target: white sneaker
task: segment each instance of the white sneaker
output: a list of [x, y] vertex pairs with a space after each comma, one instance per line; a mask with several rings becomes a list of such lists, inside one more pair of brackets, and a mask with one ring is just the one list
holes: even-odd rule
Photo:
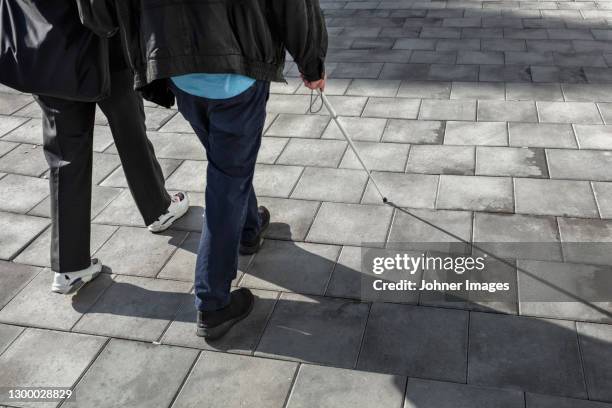
[[96, 278], [102, 272], [102, 263], [96, 259], [92, 259], [92, 263], [88, 268], [78, 271], [66, 273], [61, 273], [55, 272], [54, 279], [52, 286], [52, 291], [57, 293], [68, 294], [77, 291], [87, 283]]
[[171, 203], [166, 213], [161, 215], [157, 220], [148, 226], [148, 230], [154, 233], [162, 232], [169, 228], [173, 223], [184, 215], [189, 210], [189, 200], [187, 194], [183, 192], [179, 192], [174, 195], [171, 200]]

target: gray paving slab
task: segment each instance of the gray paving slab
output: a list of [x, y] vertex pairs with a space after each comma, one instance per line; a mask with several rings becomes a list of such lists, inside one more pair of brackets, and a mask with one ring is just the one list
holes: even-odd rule
[[476, 119], [476, 101], [470, 100], [431, 100], [427, 99], [422, 101], [418, 119], [431, 120], [440, 120], [473, 121]]
[[[109, 191], [109, 194], [114, 194], [102, 211], [98, 210], [99, 214], [93, 218], [93, 222], [103, 224], [133, 226], [144, 227], [144, 221], [136, 205], [131, 193], [128, 189], [118, 190], [113, 191]], [[121, 191], [118, 195], [118, 191]]]
[[39, 106], [36, 102], [31, 102], [20, 109], [14, 113], [14, 116], [24, 117], [31, 118], [38, 118], [38, 119], [42, 118], [42, 112]]
[[190, 294], [191, 283], [175, 281], [126, 276], [117, 276], [113, 283], [79, 321], [74, 327], [72, 331], [129, 339], [148, 341], [157, 341], [176, 314], [186, 298], [193, 298]]
[[[432, 64], [428, 73], [427, 79], [445, 81], [476, 81], [478, 78], [479, 66], [475, 65], [464, 65], [442, 64]], [[459, 45], [453, 40], [447, 40], [450, 47], [458, 47]], [[438, 50], [442, 49], [441, 46], [443, 39], [438, 44]]]
[[41, 146], [21, 144], [0, 158], [0, 171], [36, 177], [40, 176], [49, 168], [45, 159], [43, 150]]
[[475, 163], [475, 148], [467, 146], [449, 146], [445, 145], [441, 146], [429, 145], [416, 145], [411, 147], [410, 153], [406, 167], [406, 171], [410, 173], [445, 174], [473, 175]]
[[179, 311], [170, 326], [165, 332], [161, 341], [162, 343], [195, 348], [242, 354], [252, 354], [262, 335], [279, 295], [278, 292], [267, 291], [252, 289], [255, 299], [254, 307], [250, 314], [222, 338], [214, 341], [209, 341], [195, 335], [196, 317], [193, 295], [184, 300]]
[[431, 81], [402, 81], [401, 85], [396, 96], [418, 99], [448, 99], [451, 92], [451, 82]]
[[584, 125], [575, 125], [574, 128], [579, 147], [582, 149], [593, 149], [612, 150], [612, 126]]
[[[463, 311], [416, 307], [417, 306], [374, 303], [370, 313], [357, 368], [372, 371], [459, 382], [465, 382], [467, 360], [466, 359], [467, 343], [468, 313]], [[419, 332], [418, 336], [412, 335]]]
[[[29, 328], [0, 357], [0, 364], [5, 368], [2, 378], [2, 387], [39, 387], [43, 385], [47, 387], [72, 387], [94, 359], [106, 341], [104, 337], [91, 336], [80, 334], [34, 329]], [[39, 402], [19, 402], [22, 407], [57, 407], [57, 402]], [[2, 400], [0, 403], [13, 404], [11, 400]], [[58, 347], [59, 343], [63, 347]]]
[[524, 408], [524, 398], [523, 393], [517, 390], [511, 390], [473, 386], [469, 385], [409, 378], [406, 392], [404, 408], [484, 408], [494, 406], [500, 408]]
[[612, 86], [608, 84], [561, 84], [566, 102], [611, 102], [612, 98], [608, 92], [612, 90]]
[[3, 228], [0, 228], [0, 240], [3, 244], [0, 248], [0, 259], [7, 260], [11, 259], [15, 256], [48, 226], [50, 222], [48, 219], [5, 212], [0, 212], [0, 224]]
[[0, 354], [2, 354], [24, 330], [24, 328], [18, 326], [14, 326], [10, 325], [0, 324]]
[[530, 393], [526, 393], [525, 399], [527, 408], [610, 408], [612, 404], [608, 404], [601, 402], [591, 401], [579, 399], [551, 396]]
[[316, 140], [293, 138], [289, 142], [276, 162], [278, 164], [306, 166], [327, 167], [338, 167], [343, 156], [347, 148], [347, 143], [340, 140]]
[[103, 260], [115, 273], [129, 275], [153, 277], [157, 275], [161, 268], [170, 257], [186, 236], [186, 232], [168, 230], [160, 234], [153, 234], [144, 228], [121, 227], [94, 255]]
[[[349, 96], [329, 95], [328, 99], [333, 106], [336, 112], [340, 116], [345, 116], [358, 117], [362, 115], [365, 106], [368, 99], [367, 97], [357, 96]], [[326, 108], [322, 108], [317, 114], [326, 117], [329, 115], [329, 114]], [[321, 102], [316, 100], [314, 102], [313, 111], [316, 111]]]
[[612, 322], [612, 308], [609, 303], [609, 295], [605, 281], [605, 275], [612, 273], [612, 269], [608, 267], [568, 263], [518, 260], [517, 264], [518, 272], [520, 311], [522, 315], [560, 319], [588, 321], [606, 323]]
[[22, 265], [4, 261], [0, 261], [0, 308], [3, 307], [29, 283], [40, 271], [40, 269], [32, 266]]
[[[335, 66], [329, 75], [331, 78], [353, 78], [374, 79], [379, 77], [383, 64], [382, 62], [361, 62], [358, 64], [346, 62], [335, 63]], [[329, 63], [328, 68], [329, 70]]]
[[602, 119], [597, 108], [596, 104], [587, 102], [537, 102], [538, 115], [541, 122], [558, 123], [595, 124], [603, 124]]
[[508, 142], [508, 132], [506, 122], [476, 122], [450, 121], [446, 123], [444, 139], [444, 144], [453, 145], [482, 145], [507, 146]]
[[612, 183], [604, 182], [593, 182], [592, 185], [601, 218], [612, 218]]
[[430, 64], [412, 64], [390, 63], [385, 63], [379, 75], [379, 79], [385, 79], [390, 80], [394, 79], [399, 80], [425, 80], [429, 78]]
[[501, 176], [526, 177], [548, 177], [548, 173], [544, 151], [543, 149], [533, 148], [515, 148], [478, 146], [476, 149], [476, 175]]
[[[94, 129], [93, 150], [96, 152], [103, 152], [109, 149], [115, 149], [114, 141], [110, 127], [104, 126], [95, 126]], [[42, 133], [37, 133], [38, 136]]]
[[249, 266], [246, 273], [239, 284], [244, 287], [319, 295], [323, 295], [340, 252], [340, 246], [268, 240]]
[[13, 114], [24, 107], [32, 102], [32, 97], [28, 95], [18, 95], [14, 94], [0, 93], [0, 114], [7, 115]]
[[420, 63], [443, 64], [454, 64], [457, 59], [457, 53], [453, 51], [432, 51], [418, 50], [416, 51], [412, 51], [410, 59], [410, 63]]
[[[353, 80], [351, 79], [347, 79], [335, 78], [327, 83], [326, 84], [325, 91], [327, 95], [343, 95], [346, 93], [347, 89]], [[304, 85], [300, 78], [300, 85], [297, 90], [295, 94], [306, 94], [310, 96], [311, 90], [304, 86]], [[326, 64], [331, 68], [330, 65], [332, 64]]]
[[395, 119], [391, 119], [382, 136], [382, 142], [412, 143], [421, 144], [438, 144], [442, 143], [444, 133], [445, 123], [440, 121], [405, 120]]
[[320, 203], [312, 201], [277, 198], [265, 197], [258, 198], [259, 205], [267, 206], [272, 215], [272, 221], [266, 233], [267, 238], [297, 241], [303, 241], [314, 220], [314, 218], [319, 208]]
[[508, 83], [506, 86], [506, 100], [527, 100], [550, 101], [563, 101], [564, 98], [559, 84], [550, 84]]
[[49, 184], [48, 180], [32, 177], [9, 174], [0, 181], [0, 195], [7, 198], [0, 203], [0, 210], [21, 213], [26, 213], [45, 198], [49, 193]]
[[[0, 321], [7, 323], [62, 330], [70, 330], [81, 317], [91, 307], [101, 294], [112, 282], [109, 274], [101, 274], [98, 278], [81, 289], [75, 294], [64, 296], [51, 292], [51, 286], [53, 279], [53, 273], [48, 269], [44, 269], [0, 311]], [[36, 302], [31, 301], [36, 298]]]
[[[14, 262], [45, 267], [51, 267], [50, 262], [51, 234], [51, 228], [48, 228], [15, 258]], [[91, 227], [90, 241], [91, 253], [95, 253], [110, 237], [116, 231], [117, 227], [105, 225], [99, 225], [93, 224]]]
[[20, 145], [17, 143], [3, 141], [0, 141], [0, 157], [8, 153]]
[[[148, 136], [154, 147], [156, 156], [161, 159], [197, 160], [205, 160], [205, 150], [198, 138], [192, 134], [177, 133], [157, 132], [148, 132]], [[113, 145], [112, 152], [116, 152], [116, 148]], [[111, 150], [107, 150], [104, 152], [111, 152]]]
[[92, 180], [94, 185], [96, 185], [103, 181], [107, 177], [117, 168], [121, 165], [120, 160], [118, 155], [97, 153], [94, 152], [93, 159], [93, 171]]
[[609, 345], [612, 340], [612, 331], [611, 326], [607, 325], [583, 323], [578, 322], [577, 326], [587, 387], [589, 398], [597, 400], [612, 402], [612, 393], [610, 389], [609, 384], [612, 378], [612, 366], [610, 356], [610, 349]]
[[575, 218], [558, 218], [559, 228], [562, 242], [575, 244], [568, 244], [563, 246], [563, 252], [565, 259], [569, 262], [610, 265], [612, 264], [612, 259], [609, 249], [609, 245], [612, 228], [612, 223], [608, 220], [587, 219]]
[[[107, 177], [100, 183], [101, 186], [123, 188], [128, 188], [128, 183], [126, 179], [124, 171], [122, 166], [116, 169]], [[161, 168], [163, 176], [166, 178], [170, 175], [182, 164], [182, 160], [172, 159], [166, 159], [158, 158], [158, 162]]]
[[548, 124], [512, 123], [508, 123], [509, 133], [509, 142], [510, 146], [525, 147], [540, 147], [563, 148], [578, 148], [571, 126], [567, 124]]
[[199, 192], [205, 192], [207, 169], [208, 162], [204, 161], [199, 161], [185, 160], [168, 178], [166, 182], [166, 188], [170, 190], [192, 191]]
[[322, 408], [332, 408], [341, 406], [362, 407], [377, 407], [384, 408], [399, 407], [403, 398], [404, 387], [406, 381], [404, 377], [382, 374], [361, 372], [357, 371], [327, 367], [308, 365], [300, 365], [294, 385], [287, 403], [287, 408], [308, 408], [314, 406]]
[[362, 116], [371, 117], [408, 119], [416, 119], [419, 111], [420, 100], [393, 98], [369, 98]]
[[[409, 174], [376, 172], [374, 175], [381, 191], [395, 204], [403, 207], [418, 208], [434, 208], [439, 176], [435, 175]], [[381, 198], [374, 186], [369, 182], [362, 200], [363, 204], [381, 204]]]
[[266, 132], [267, 136], [301, 137], [302, 138], [319, 138], [328, 125], [330, 119], [326, 116], [316, 115], [279, 114], [272, 124]]
[[275, 137], [263, 137], [259, 152], [257, 158], [257, 163], [270, 164], [274, 164], [286, 146], [290, 139], [289, 138]]
[[[551, 178], [560, 179], [585, 180], [598, 181], [608, 181], [612, 180], [610, 170], [612, 167], [612, 153], [605, 151], [572, 150], [558, 149], [547, 149], [546, 154]], [[584, 165], [586, 163], [590, 164], [588, 166]]]
[[538, 118], [535, 105], [532, 101], [498, 101], [484, 100], [478, 102], [478, 121], [497, 121], [520, 122], [537, 122]]
[[500, 100], [505, 100], [505, 86], [503, 83], [481, 82], [453, 82], [450, 98], [453, 99], [474, 99], [483, 100], [487, 99]]
[[[363, 160], [370, 170], [374, 170], [394, 172], [403, 172], [405, 168], [410, 146], [407, 144], [383, 143], [365, 142], [356, 142], [355, 144]], [[347, 149], [340, 164], [340, 168], [358, 169], [362, 169], [361, 165], [352, 149]]]
[[549, 180], [522, 178], [516, 178], [514, 182], [516, 201], [516, 213], [532, 214], [537, 215], [549, 215], [570, 216], [594, 218], [598, 218], [598, 211], [594, 196], [589, 182], [585, 181], [555, 180]]
[[[532, 392], [582, 398], [586, 397], [583, 374], [580, 362], [579, 348], [574, 323], [569, 321], [540, 319], [480, 313], [471, 313], [470, 325], [469, 364], [467, 383], [472, 384], [516, 388]], [[515, 333], [523, 333], [519, 337]]]
[[303, 167], [280, 165], [269, 165], [261, 164], [256, 166], [255, 176], [253, 182], [257, 195], [288, 198], [295, 186], [303, 171]]
[[193, 129], [190, 124], [186, 121], [182, 115], [179, 114], [174, 116], [163, 125], [159, 130], [160, 132], [181, 133], [194, 133]]
[[[339, 119], [342, 124], [350, 135], [353, 140], [358, 141], [365, 141], [378, 142], [381, 138], [387, 122], [387, 120], [383, 118], [369, 118], [347, 117], [340, 117]], [[344, 140], [344, 137], [335, 123], [331, 121], [322, 136], [323, 139], [340, 139]]]
[[441, 175], [440, 182], [436, 204], [436, 209], [452, 209], [497, 212], [512, 212], [514, 208], [512, 182], [510, 178], [498, 177]]
[[257, 349], [255, 355], [274, 358], [331, 365], [335, 367], [346, 368], [354, 367], [359, 351], [361, 340], [366, 323], [369, 308], [368, 304], [339, 299], [317, 297], [294, 294], [282, 294], [277, 304]]
[[310, 101], [310, 97], [306, 95], [271, 95], [267, 105], [267, 113], [279, 113], [302, 114], [306, 113]]
[[[63, 407], [105, 407], [128, 406], [133, 407], [168, 406], [180, 388], [183, 380], [188, 374], [191, 367], [197, 356], [197, 351], [183, 348], [112, 339], [85, 374], [74, 390], [76, 394], [76, 400], [65, 403]], [[144, 379], [142, 373], [148, 373]]]
[[368, 177], [366, 173], [362, 170], [340, 169], [307, 167], [301, 177], [290, 198], [323, 201], [328, 201], [348, 203], [358, 203], [362, 196]]
[[356, 79], [351, 82], [351, 83], [346, 92], [346, 95], [379, 97], [395, 97], [400, 86], [401, 81], [397, 80], [378, 80]]
[[10, 116], [6, 116], [2, 115], [0, 118], [0, 138], [4, 136], [10, 132], [24, 124], [29, 119], [18, 117]]
[[[108, 205], [118, 196], [121, 194], [122, 190], [116, 188], [96, 186], [92, 186], [91, 213], [92, 218], [94, 218]], [[27, 213], [31, 215], [50, 218], [50, 196], [46, 196], [48, 197], [42, 201]]]
[[255, 408], [282, 408], [291, 387], [296, 368], [296, 363], [285, 362], [220, 353], [204, 352], [199, 358], [173, 405], [178, 408], [194, 407], [204, 405], [213, 408], [221, 407], [234, 408], [247, 406]]

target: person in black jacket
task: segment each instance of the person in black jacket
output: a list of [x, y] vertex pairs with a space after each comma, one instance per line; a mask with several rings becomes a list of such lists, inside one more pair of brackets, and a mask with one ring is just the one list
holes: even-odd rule
[[[197, 334], [209, 339], [216, 339], [224, 335], [232, 326], [250, 313], [254, 302], [253, 294], [246, 288], [230, 291], [232, 281], [237, 275], [238, 254], [253, 254], [260, 249], [270, 218], [269, 210], [258, 206], [252, 182], [265, 119], [270, 81], [282, 81], [286, 49], [290, 53], [300, 69], [305, 85], [312, 90], [323, 89], [325, 85], [324, 61], [327, 49], [327, 34], [323, 16], [317, 0], [155, 0], [78, 0], [82, 6], [85, 24], [100, 33], [112, 31], [114, 21], [120, 28], [135, 75], [135, 83], [147, 99], [168, 107], [177, 99], [179, 110], [190, 123], [206, 149], [208, 160], [206, 195], [206, 219], [203, 228], [196, 267], [195, 300], [197, 311]], [[108, 14], [114, 7], [116, 15]]]
[[[43, 123], [44, 150], [50, 169], [52, 233], [51, 248], [51, 267], [55, 271], [52, 291], [65, 294], [71, 293], [93, 279], [101, 272], [102, 264], [90, 256], [90, 233], [92, 178], [92, 146], [96, 106], [95, 102], [83, 102], [55, 97], [38, 95], [35, 99], [43, 111]], [[189, 206], [186, 194], [180, 193], [170, 196], [164, 186], [165, 181], [159, 164], [155, 156], [153, 147], [146, 134], [145, 116], [142, 98], [133, 89], [133, 73], [127, 63], [120, 37], [116, 34], [109, 42], [110, 51], [111, 95], [97, 103], [107, 117], [128, 184], [145, 223], [151, 232], [161, 232], [186, 213]], [[77, 8], [74, 3], [73, 15], [65, 17], [80, 23]]]

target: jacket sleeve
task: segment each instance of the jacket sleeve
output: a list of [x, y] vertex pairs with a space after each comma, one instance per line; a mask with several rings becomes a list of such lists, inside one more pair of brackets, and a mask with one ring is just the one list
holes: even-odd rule
[[117, 32], [118, 28], [113, 0], [76, 0], [81, 21], [88, 28], [98, 35], [105, 38], [110, 38]]
[[271, 0], [272, 4], [273, 23], [278, 34], [296, 63], [304, 78], [309, 81], [315, 81], [323, 78], [325, 74], [324, 64], [327, 51], [327, 31], [323, 14], [320, 8], [318, 0]]

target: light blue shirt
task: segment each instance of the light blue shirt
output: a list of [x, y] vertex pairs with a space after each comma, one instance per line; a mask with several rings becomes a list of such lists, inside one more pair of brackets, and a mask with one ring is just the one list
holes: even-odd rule
[[219, 74], [195, 73], [172, 77], [173, 83], [181, 90], [192, 95], [210, 99], [226, 99], [236, 96], [245, 91], [254, 84], [255, 79], [245, 76], [237, 74]]

